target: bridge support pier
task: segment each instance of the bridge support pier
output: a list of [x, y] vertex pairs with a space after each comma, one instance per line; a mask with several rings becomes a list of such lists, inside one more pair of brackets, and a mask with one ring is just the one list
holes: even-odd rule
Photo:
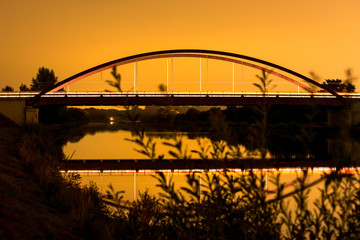
[[360, 101], [353, 101], [351, 105], [352, 115], [352, 126], [356, 126], [360, 124]]
[[39, 109], [34, 108], [30, 107], [26, 107], [25, 110], [25, 125], [30, 125], [37, 124], [39, 119]]
[[328, 140], [328, 152], [332, 158], [336, 161], [347, 161], [352, 158], [352, 142], [350, 136], [350, 131], [352, 124], [352, 111], [349, 109], [333, 109], [328, 111], [328, 126], [332, 128], [336, 132], [334, 136]]
[[0, 103], [0, 114], [1, 114], [8, 118], [17, 124], [21, 126], [26, 125], [30, 125], [38, 123], [38, 109], [26, 106], [26, 100], [24, 99], [7, 99], [5, 100], [1, 100]]
[[24, 110], [26, 107], [26, 100], [22, 99], [10, 99], [12, 100], [6, 99], [1, 99], [0, 104], [0, 113], [17, 124], [21, 126], [25, 124], [25, 115]]
[[328, 110], [328, 126], [333, 128], [337, 130], [336, 136], [328, 140], [328, 152], [335, 160], [344, 161], [348, 161], [352, 163], [359, 162], [360, 160], [360, 142], [353, 139], [351, 135], [353, 127], [359, 127], [360, 121], [360, 101], [353, 101], [350, 105], [341, 109], [336, 109]]
[[[360, 101], [353, 101], [351, 105], [352, 113], [352, 127], [356, 127], [359, 128], [360, 126]], [[353, 140], [352, 143], [352, 155], [351, 157], [353, 161], [360, 162], [360, 142], [355, 140]]]

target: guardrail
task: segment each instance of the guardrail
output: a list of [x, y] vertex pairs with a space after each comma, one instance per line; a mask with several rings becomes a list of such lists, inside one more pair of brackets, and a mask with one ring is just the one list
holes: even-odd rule
[[14, 92], [8, 93], [0, 92], [0, 98], [31, 98], [37, 95], [40, 92]]
[[[273, 98], [277, 97], [282, 98], [337, 98], [329, 93], [288, 93], [286, 92], [268, 93], [265, 94], [257, 92], [190, 92], [144, 92], [128, 93], [114, 92], [57, 92], [55, 93], [49, 93], [41, 96], [41, 98], [64, 97], [78, 98], [82, 98], [113, 97], [183, 97], [197, 97], [195, 98], [204, 97], [218, 98], [229, 97], [264, 97]], [[9, 93], [0, 93], [0, 98], [31, 98], [36, 96], [39, 92], [13, 92]], [[360, 98], [360, 93], [341, 93], [341, 96], [345, 98]]]

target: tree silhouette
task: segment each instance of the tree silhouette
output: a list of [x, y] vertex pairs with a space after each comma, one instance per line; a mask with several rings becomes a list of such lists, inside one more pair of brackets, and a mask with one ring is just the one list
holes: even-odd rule
[[35, 79], [34, 77], [32, 80], [31, 86], [31, 90], [36, 91], [40, 91], [45, 90], [55, 85], [57, 82], [58, 77], [55, 76], [54, 71], [44, 67], [43, 67], [39, 68], [39, 69]]
[[28, 85], [21, 83], [20, 87], [19, 88], [20, 91], [31, 91], [31, 89], [26, 86]]
[[1, 91], [4, 92], [14, 92], [14, 88], [12, 88], [12, 87], [7, 85], [6, 87], [5, 85], [4, 89], [3, 87]]
[[[336, 92], [346, 92], [350, 93], [355, 92], [356, 87], [355, 86], [353, 83], [353, 81], [357, 80], [357, 77], [353, 75], [353, 70], [350, 68], [349, 68], [345, 70], [345, 79], [344, 81], [340, 79], [325, 79], [325, 82], [322, 83], [322, 85]], [[322, 89], [318, 91], [321, 92], [326, 92], [326, 91]]]
[[[343, 82], [342, 80], [338, 79], [326, 79], [325, 82], [322, 83], [322, 85], [336, 92], [349, 92], [347, 93], [355, 92], [355, 85], [354, 85], [350, 82]], [[319, 92], [326, 92], [326, 91], [322, 89], [323, 90], [319, 90]]]

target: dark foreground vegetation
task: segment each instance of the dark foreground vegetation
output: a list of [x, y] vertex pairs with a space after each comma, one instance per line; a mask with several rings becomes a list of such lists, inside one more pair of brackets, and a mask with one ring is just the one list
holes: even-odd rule
[[[200, 182], [198, 173], [191, 173], [187, 176], [188, 185], [176, 190], [174, 181], [168, 181], [162, 173], [157, 174], [158, 187], [162, 189], [162, 194], [157, 197], [142, 193], [137, 201], [130, 203], [122, 201], [121, 192], [116, 192], [110, 187], [106, 196], [101, 196], [94, 185], [82, 186], [80, 177], [75, 174], [61, 174], [58, 169], [59, 161], [64, 159], [61, 147], [56, 141], [56, 136], [47, 128], [43, 126], [21, 129], [10, 125], [1, 129], [0, 193], [2, 201], [0, 203], [0, 238], [5, 239], [305, 239], [358, 239], [360, 235], [360, 179], [358, 174], [347, 174], [336, 170], [315, 182], [308, 181], [306, 168], [291, 189], [285, 193], [285, 186], [280, 180], [280, 175], [274, 174], [272, 180], [276, 188], [269, 190], [265, 185], [265, 173], [251, 171], [247, 174], [234, 175], [224, 170], [216, 174], [203, 174]], [[147, 146], [145, 139], [141, 140], [140, 130], [137, 143], [140, 151], [144, 149], [144, 154], [159, 158], [150, 142]], [[309, 199], [309, 190], [313, 185], [322, 186], [320, 199]], [[179, 158], [187, 157], [183, 147], [178, 142], [173, 144], [173, 154]], [[218, 149], [214, 157], [225, 153]], [[296, 204], [288, 205], [289, 198]], [[315, 207], [309, 207], [311, 202], [315, 202]]]
[[47, 130], [39, 127], [30, 129], [6, 128], [1, 128], [1, 143], [0, 182], [0, 192], [1, 196], [0, 209], [0, 239], [91, 239], [95, 235], [97, 239], [101, 239], [101, 231], [97, 232], [95, 227], [102, 228], [108, 217], [106, 208], [103, 203], [95, 186], [80, 187], [77, 175], [62, 175], [57, 168], [58, 164], [63, 158], [61, 146], [57, 145]]

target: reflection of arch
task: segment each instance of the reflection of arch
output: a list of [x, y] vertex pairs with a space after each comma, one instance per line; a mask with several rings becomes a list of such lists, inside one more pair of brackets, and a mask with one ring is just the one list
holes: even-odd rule
[[124, 65], [129, 63], [152, 59], [161, 58], [184, 57], [202, 57], [206, 58], [232, 62], [245, 65], [251, 67], [262, 70], [282, 78], [310, 92], [312, 92], [311, 88], [295, 80], [265, 67], [258, 66], [258, 65], [242, 61], [245, 60], [265, 65], [265, 66], [277, 69], [290, 74], [304, 80], [306, 82], [313, 84], [339, 98], [343, 98], [335, 92], [305, 76], [291, 70], [275, 64], [259, 59], [234, 53], [211, 50], [187, 49], [178, 49], [176, 50], [167, 50], [144, 53], [130, 56], [111, 61], [94, 67], [74, 75], [58, 83], [51, 88], [45, 90], [35, 97], [36, 98], [40, 97], [46, 93], [55, 92], [81, 79], [116, 66]]

